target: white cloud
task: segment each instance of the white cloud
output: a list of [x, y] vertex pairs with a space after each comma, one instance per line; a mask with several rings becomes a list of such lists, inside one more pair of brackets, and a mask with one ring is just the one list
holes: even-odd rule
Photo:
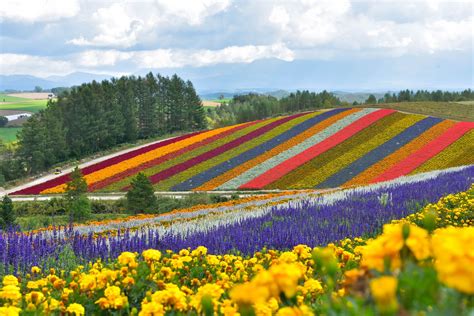
[[79, 0], [3, 0], [0, 9], [0, 20], [9, 20], [15, 22], [27, 22], [29, 23], [54, 21], [66, 18], [74, 17], [80, 10]]
[[82, 36], [68, 41], [68, 43], [81, 46], [98, 46], [129, 47], [133, 45], [137, 42], [137, 35], [143, 28], [144, 21], [130, 17], [125, 6], [117, 3], [109, 7], [105, 8], [99, 8], [92, 16], [93, 23], [92, 24], [96, 26], [97, 34], [92, 39], [88, 40]]
[[22, 54], [0, 54], [0, 72], [5, 75], [16, 74], [26, 74], [44, 77], [51, 75], [62, 75], [70, 73], [74, 71], [74, 67], [69, 61], [53, 59], [48, 57], [26, 55]]
[[128, 60], [133, 56], [133, 53], [117, 51], [118, 50], [88, 50], [78, 54], [74, 59], [77, 64], [84, 67], [92, 67], [113, 66], [117, 64], [118, 62]]
[[198, 25], [204, 22], [205, 19], [227, 9], [232, 1], [228, 0], [193, 0], [189, 1], [183, 0], [175, 0], [171, 1], [167, 0], [156, 0], [156, 3], [161, 12], [161, 16], [168, 20], [178, 18], [190, 25]]
[[138, 2], [132, 1], [123, 1], [115, 3], [107, 7], [101, 7], [92, 15], [89, 22], [92, 27], [93, 33], [92, 37], [88, 38], [81, 36], [71, 39], [67, 43], [79, 46], [86, 46], [109, 47], [127, 48], [135, 45], [149, 33], [162, 32], [178, 24], [182, 24], [193, 26], [202, 24], [207, 17], [214, 15], [227, 9], [230, 4], [230, 0], [194, 0], [190, 1], [178, 0], [171, 1], [159, 0], [153, 0], [151, 1]]
[[346, 21], [345, 19], [350, 10], [351, 5], [349, 0], [303, 0], [296, 3], [293, 1], [286, 1], [280, 4], [274, 6], [267, 20], [279, 28], [280, 32], [280, 37], [292, 45], [302, 47], [309, 47], [326, 43], [334, 39], [338, 32], [339, 26]]
[[117, 66], [132, 72], [138, 69], [151, 69], [178, 68], [187, 66], [198, 67], [224, 63], [249, 63], [259, 59], [274, 58], [291, 62], [294, 58], [294, 53], [283, 44], [275, 44], [266, 46], [231, 46], [219, 50], [165, 49], [134, 51], [104, 50], [87, 50], [79, 53], [61, 57], [43, 57], [19, 54], [0, 54], [0, 72], [5, 75], [16, 74], [29, 74], [43, 77], [51, 75], [62, 75], [77, 71], [82, 71], [96, 73], [124, 73], [128, 71], [117, 71]]
[[268, 58], [276, 58], [281, 60], [290, 61], [294, 60], [294, 53], [283, 44], [277, 42], [277, 44], [265, 46], [265, 45], [256, 46], [252, 45], [242, 46], [232, 46], [217, 50], [167, 49], [163, 49], [121, 52], [117, 50], [93, 50], [85, 51], [77, 55], [75, 59], [77, 64], [86, 67], [92, 67], [113, 66], [125, 61], [132, 63], [141, 68], [174, 68], [188, 66], [195, 67], [199, 67], [223, 63], [249, 63], [259, 59]]
[[273, 25], [278, 38], [295, 51], [297, 59], [303, 53], [307, 59], [310, 55], [309, 51], [313, 50], [313, 58], [332, 52], [331, 56], [371, 56], [375, 55], [398, 56], [405, 54], [423, 54], [441, 51], [466, 50], [472, 49], [473, 35], [472, 1], [456, 2], [424, 0], [412, 1], [384, 1], [370, 0], [364, 1], [334, 0], [303, 0], [279, 2], [275, 3], [268, 17], [268, 25]]

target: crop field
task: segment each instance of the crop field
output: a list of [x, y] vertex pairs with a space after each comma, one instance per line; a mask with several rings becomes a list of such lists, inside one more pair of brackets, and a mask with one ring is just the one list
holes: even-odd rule
[[[132, 179], [139, 171], [147, 175], [157, 191], [223, 190], [236, 189], [318, 189], [369, 184], [393, 179], [405, 175], [474, 163], [474, 123], [453, 121], [419, 115], [407, 114], [388, 109], [352, 108], [298, 114], [282, 117], [278, 117], [211, 130], [193, 133], [144, 147], [89, 166], [82, 169], [90, 191], [120, 191], [127, 190]], [[14, 194], [62, 193], [69, 178], [67, 174], [48, 181], [16, 191]]]
[[0, 104], [0, 110], [12, 110], [30, 112], [37, 112], [46, 107], [47, 103], [48, 100], [40, 100], [24, 99], [20, 99], [22, 100], [17, 100], [5, 102], [6, 103], [2, 102]]
[[310, 315], [323, 312], [328, 308], [347, 308], [355, 315], [377, 315], [381, 311], [403, 309], [407, 312], [425, 310], [443, 315], [456, 309], [456, 315], [468, 315], [472, 307], [469, 302], [474, 292], [471, 246], [474, 241], [474, 185], [474, 165], [410, 175], [381, 183], [320, 193], [313, 190], [274, 194], [179, 210], [159, 215], [142, 215], [59, 228], [51, 227], [23, 233], [0, 232], [0, 274], [3, 278], [0, 297], [5, 313], [28, 309], [37, 313], [66, 313], [78, 315], [112, 313], [150, 315], [162, 315], [175, 312], [192, 315], [261, 315], [274, 313], [280, 315]]

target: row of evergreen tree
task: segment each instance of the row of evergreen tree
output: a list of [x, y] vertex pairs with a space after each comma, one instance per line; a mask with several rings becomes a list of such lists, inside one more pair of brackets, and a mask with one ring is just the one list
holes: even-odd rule
[[219, 106], [214, 110], [209, 110], [208, 114], [214, 126], [224, 126], [237, 123], [241, 123], [269, 117], [275, 115], [283, 114], [328, 107], [338, 106], [342, 104], [341, 100], [331, 93], [324, 91], [317, 93], [304, 90], [299, 92], [299, 90], [283, 98], [279, 99], [272, 96], [252, 93], [243, 95], [236, 95], [229, 103]]
[[425, 101], [444, 102], [465, 101], [474, 100], [474, 90], [468, 89], [459, 92], [455, 91], [449, 91], [435, 90], [437, 91], [419, 90], [415, 91], [406, 89], [408, 90], [403, 90], [396, 93], [387, 93], [382, 97], [378, 101], [374, 95], [370, 95], [366, 102], [368, 104], [383, 103], [406, 102], [418, 102]]
[[200, 99], [190, 81], [185, 81], [176, 75], [166, 77], [150, 73], [143, 77], [133, 76], [84, 84], [60, 95], [56, 101], [50, 101], [46, 109], [32, 116], [24, 125], [18, 136], [19, 141], [16, 156], [27, 173], [34, 173], [45, 169], [57, 163], [70, 159], [75, 159], [110, 148], [118, 144], [176, 132], [197, 130], [206, 128], [205, 112]]

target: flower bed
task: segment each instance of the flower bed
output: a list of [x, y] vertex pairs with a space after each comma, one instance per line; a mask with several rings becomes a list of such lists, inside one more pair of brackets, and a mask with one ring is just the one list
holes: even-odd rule
[[[446, 314], [467, 315], [472, 314], [474, 289], [473, 261], [471, 247], [474, 240], [472, 187], [469, 191], [445, 197], [433, 205], [429, 205], [416, 216], [410, 216], [400, 221], [385, 225], [382, 233], [373, 239], [347, 238], [318, 249], [301, 243], [285, 251], [264, 248], [247, 256], [232, 254], [215, 255], [204, 246], [172, 252], [149, 249], [137, 252], [122, 251], [111, 261], [96, 260], [83, 266], [72, 266], [63, 271], [59, 267], [46, 270], [36, 266], [30, 266], [26, 275], [20, 278], [10, 275], [3, 276], [0, 291], [0, 314], [12, 315], [25, 314], [67, 314], [71, 315], [120, 314], [156, 315], [175, 314], [200, 315], [293, 315], [338, 314], [366, 315], [403, 313], [412, 314]], [[460, 215], [454, 220], [446, 221], [447, 215]]]
[[[338, 109], [316, 112], [309, 112], [246, 123], [182, 136], [149, 145], [87, 167], [82, 170], [90, 192], [103, 191], [111, 192], [129, 189], [130, 183], [138, 172], [142, 172], [151, 180], [156, 191], [261, 189], [298, 189], [335, 187], [367, 184], [422, 171], [473, 163], [469, 145], [474, 142], [473, 123], [444, 120], [382, 109], [359, 108], [355, 109]], [[13, 193], [14, 194], [62, 193], [69, 178], [67, 174]]]

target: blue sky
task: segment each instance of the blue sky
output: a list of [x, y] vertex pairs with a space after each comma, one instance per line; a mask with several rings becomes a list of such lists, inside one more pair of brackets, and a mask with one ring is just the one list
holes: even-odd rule
[[473, 86], [473, 1], [374, 1], [325, 0], [271, 1], [202, 0], [181, 1], [177, 0], [88, 1], [80, 0], [3, 0], [0, 9], [1, 54], [0, 71], [2, 75], [27, 74], [42, 77], [70, 74], [77, 71], [109, 75], [141, 74], [151, 70], [166, 73], [176, 72], [196, 81], [200, 89], [260, 87], [270, 88], [395, 89], [407, 87], [422, 88], [464, 88]]

